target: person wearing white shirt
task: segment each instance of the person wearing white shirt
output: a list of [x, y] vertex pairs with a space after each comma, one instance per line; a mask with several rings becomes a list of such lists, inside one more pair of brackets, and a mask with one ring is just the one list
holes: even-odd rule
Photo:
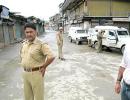
[[[129, 40], [127, 44], [126, 44], [122, 60], [121, 65], [119, 69], [117, 80], [115, 86], [115, 91], [118, 95], [121, 91], [121, 100], [130, 100], [130, 42]], [[122, 84], [121, 86], [121, 82], [122, 80]]]

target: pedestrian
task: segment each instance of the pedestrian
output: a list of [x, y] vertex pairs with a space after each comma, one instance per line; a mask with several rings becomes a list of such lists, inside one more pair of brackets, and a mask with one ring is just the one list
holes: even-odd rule
[[99, 31], [97, 35], [98, 45], [97, 52], [100, 53], [102, 52], [102, 41], [103, 35], [105, 31], [101, 30], [102, 31]]
[[63, 28], [61, 27], [60, 26], [59, 30], [56, 35], [57, 42], [58, 50], [58, 58], [62, 60], [66, 60], [63, 58], [63, 51], [62, 53], [63, 45]]
[[44, 80], [43, 82], [45, 72], [48, 65], [50, 65], [54, 59], [53, 53], [52, 52], [47, 44], [43, 42], [37, 37], [37, 33], [36, 28], [34, 24], [26, 24], [24, 28], [26, 39], [27, 40], [23, 42], [20, 54], [21, 56], [21, 64], [24, 70], [23, 74], [24, 90], [24, 96], [25, 100], [44, 100]]
[[[129, 40], [125, 47], [125, 48], [121, 64], [119, 69], [118, 74], [117, 80], [115, 84], [115, 91], [118, 95], [121, 91], [121, 100], [130, 100], [130, 40]], [[121, 84], [122, 82], [122, 86], [121, 88]]]

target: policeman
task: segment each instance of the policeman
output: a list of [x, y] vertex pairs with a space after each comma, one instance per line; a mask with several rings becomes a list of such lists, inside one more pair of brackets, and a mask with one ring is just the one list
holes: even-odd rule
[[62, 60], [66, 60], [63, 58], [63, 51], [62, 53], [63, 43], [63, 28], [61, 27], [60, 26], [59, 30], [56, 35], [57, 42], [58, 50], [58, 58]]
[[98, 32], [97, 36], [98, 44], [98, 49], [97, 51], [98, 53], [102, 52], [102, 42], [103, 34], [106, 32], [102, 30]]
[[24, 70], [23, 74], [24, 88], [24, 94], [25, 100], [34, 100], [35, 97], [35, 100], [44, 100], [44, 90], [43, 92], [44, 85], [43, 87], [44, 83], [43, 80], [44, 76], [47, 66], [51, 64], [54, 59], [53, 53], [52, 52], [47, 44], [42, 42], [42, 41], [38, 39], [37, 34], [36, 28], [34, 24], [26, 24], [24, 28], [26, 39], [27, 40], [23, 42], [20, 55], [21, 55], [21, 64]]

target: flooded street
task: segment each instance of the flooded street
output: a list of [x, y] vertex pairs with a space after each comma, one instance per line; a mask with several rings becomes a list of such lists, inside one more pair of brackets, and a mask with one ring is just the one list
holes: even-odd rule
[[[64, 49], [63, 47], [64, 56], [66, 60], [64, 61], [59, 60], [57, 57], [53, 63], [49, 66], [48, 67], [45, 76], [45, 100], [120, 100], [120, 95], [115, 94], [114, 91], [114, 85], [121, 60], [122, 56], [119, 52], [113, 51], [114, 52], [109, 52], [103, 51], [103, 53], [96, 53], [96, 50], [87, 46], [86, 43], [79, 45], [72, 43], [69, 42], [66, 34], [64, 34]], [[23, 90], [22, 73], [23, 69], [20, 67], [19, 62], [20, 64], [19, 52], [20, 48], [20, 44], [16, 44], [1, 50], [0, 51], [0, 100], [23, 100]], [[52, 49], [55, 55], [55, 56], [57, 56], [57, 48], [56, 41], [55, 32], [49, 31], [47, 31], [46, 34], [42, 35], [40, 38], [48, 43]]]

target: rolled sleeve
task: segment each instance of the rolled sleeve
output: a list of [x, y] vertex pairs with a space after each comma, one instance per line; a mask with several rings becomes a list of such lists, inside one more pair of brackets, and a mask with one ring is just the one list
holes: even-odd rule
[[48, 44], [47, 43], [43, 43], [45, 44], [42, 44], [42, 50], [43, 56], [44, 54], [47, 58], [51, 58], [54, 57], [53, 53]]
[[120, 65], [121, 67], [126, 68], [126, 65], [125, 58], [123, 57]]
[[124, 68], [128, 67], [127, 66], [127, 62], [126, 64], [127, 60], [126, 62], [127, 58], [126, 59], [127, 56], [126, 51], [126, 47], [122, 58], [122, 60], [120, 66]]

